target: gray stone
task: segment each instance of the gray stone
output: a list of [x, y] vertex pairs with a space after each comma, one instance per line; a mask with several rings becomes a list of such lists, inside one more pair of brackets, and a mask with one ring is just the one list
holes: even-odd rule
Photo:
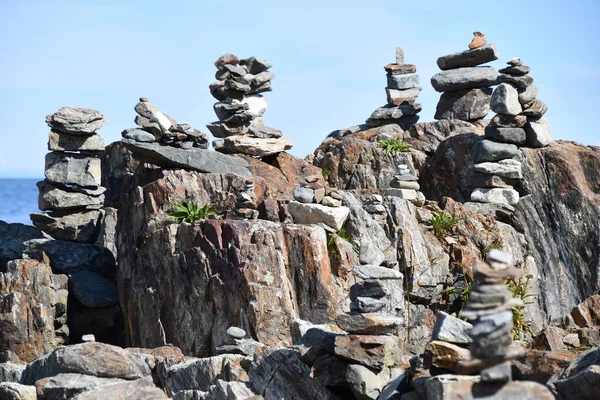
[[471, 211], [477, 212], [486, 215], [490, 215], [496, 219], [501, 219], [509, 217], [515, 212], [515, 208], [507, 204], [494, 204], [486, 203], [470, 202], [466, 202], [462, 204], [466, 210]]
[[355, 276], [365, 280], [370, 279], [403, 279], [403, 275], [398, 271], [394, 269], [379, 266], [371, 265], [356, 265], [352, 270]]
[[92, 342], [60, 347], [56, 349], [47, 355], [28, 364], [23, 374], [22, 382], [26, 384], [33, 384], [40, 379], [55, 376], [61, 373], [75, 373], [110, 378], [135, 379], [150, 375], [151, 371], [146, 363], [130, 355], [126, 351], [119, 347], [97, 342]]
[[133, 109], [141, 116], [145, 118], [150, 122], [154, 122], [157, 123], [162, 133], [167, 133], [172, 126], [176, 126], [177, 122], [173, 119], [164, 113], [156, 106], [148, 102], [139, 102]]
[[215, 152], [203, 149], [196, 148], [184, 150], [175, 148], [170, 146], [162, 146], [157, 143], [141, 143], [126, 139], [121, 140], [131, 152], [132, 151], [135, 157], [150, 163], [167, 168], [171, 168], [175, 167], [196, 170], [201, 172], [216, 173], [232, 173], [244, 176], [251, 176], [250, 172], [247, 168], [247, 162], [242, 159], [225, 155]]
[[230, 64], [223, 64], [223, 69], [228, 71], [234, 76], [241, 76], [239, 77], [246, 75], [248, 72], [246, 67]]
[[489, 162], [481, 163], [473, 165], [473, 169], [479, 172], [492, 175], [496, 175], [507, 178], [518, 179], [522, 179], [522, 167], [520, 161], [509, 159], [501, 160], [495, 163]]
[[432, 341], [437, 340], [460, 344], [467, 344], [473, 342], [467, 333], [467, 332], [472, 326], [471, 324], [450, 315], [442, 311], [438, 311], [436, 320], [431, 339]]
[[36, 390], [35, 386], [28, 386], [17, 383], [11, 382], [4, 382], [0, 384], [0, 400], [36, 400], [37, 396]]
[[527, 86], [527, 88], [518, 90], [518, 97], [519, 101], [522, 105], [530, 102], [535, 99], [538, 94], [538, 90], [537, 86], [532, 84], [532, 85]]
[[93, 196], [77, 191], [71, 191], [68, 186], [59, 186], [45, 181], [37, 182], [39, 192], [38, 205], [41, 210], [54, 210], [56, 211], [80, 208], [93, 209], [101, 208], [104, 203], [104, 195]]
[[511, 254], [507, 252], [496, 249], [492, 249], [488, 252], [487, 259], [489, 260], [505, 264], [511, 264], [513, 260]]
[[228, 118], [237, 113], [240, 113], [249, 109], [249, 105], [241, 102], [234, 102], [230, 101], [224, 101], [215, 103], [213, 106], [215, 113], [220, 120], [224, 120]]
[[243, 339], [233, 339], [234, 344], [224, 344], [216, 346], [215, 349], [216, 354], [240, 354], [246, 356], [253, 356], [260, 349], [264, 347], [262, 343], [250, 338]]
[[523, 105], [523, 110], [522, 114], [528, 117], [533, 118], [540, 118], [546, 113], [548, 108], [547, 105], [538, 99], [535, 99], [529, 103]]
[[418, 97], [420, 93], [421, 89], [419, 88], [414, 88], [405, 90], [401, 90], [386, 88], [387, 103], [390, 105], [399, 105], [406, 102], [410, 104], [415, 101]]
[[507, 83], [500, 83], [495, 89], [491, 98], [491, 110], [499, 114], [518, 115], [523, 111], [518, 99], [518, 93], [516, 89]]
[[328, 207], [318, 204], [305, 204], [295, 201], [291, 201], [288, 205], [288, 211], [291, 215], [295, 223], [306, 224], [316, 224], [323, 223], [336, 231], [339, 231], [343, 225], [350, 212], [349, 207]]
[[378, 108], [373, 112], [369, 118], [373, 120], [377, 119], [388, 120], [398, 119], [404, 116], [411, 116], [416, 114], [421, 111], [421, 104], [403, 104], [396, 106], [392, 106], [388, 105], [383, 107]]
[[378, 266], [382, 264], [385, 260], [385, 255], [372, 241], [364, 238], [361, 242], [360, 247], [359, 260], [361, 264], [366, 265], [373, 265]]
[[69, 287], [70, 291], [79, 302], [85, 306], [93, 308], [113, 306], [119, 303], [119, 299], [117, 287], [115, 283], [92, 272], [88, 271], [83, 271], [69, 277]]
[[372, 371], [367, 367], [357, 364], [349, 364], [345, 370], [345, 379], [353, 393], [356, 399], [367, 400], [376, 400], [381, 392], [387, 380]]
[[[155, 137], [155, 141], [163, 137], [163, 131], [161, 127], [157, 122], [153, 122], [149, 119], [138, 114], [133, 121], [144, 131], [151, 134]], [[121, 133], [122, 137], [125, 137], [128, 131], [132, 131], [136, 128], [129, 128]]]
[[473, 171], [468, 176], [468, 183], [470, 187], [479, 187], [492, 188], [496, 187], [501, 188], [511, 188], [520, 182], [516, 179], [512, 179], [495, 175], [491, 175]]
[[275, 74], [273, 72], [269, 71], [263, 71], [263, 72], [256, 74], [252, 82], [253, 85], [260, 86], [274, 79], [275, 78]]
[[515, 116], [502, 114], [498, 114], [493, 117], [488, 126], [496, 127], [511, 128], [521, 128], [525, 125], [527, 121], [527, 117], [523, 115], [517, 115]]
[[[357, 335], [340, 335], [335, 338], [335, 355], [344, 359], [348, 360], [352, 363], [357, 363], [363, 365], [376, 371], [380, 371], [386, 367], [399, 364], [401, 355], [403, 351], [403, 346], [402, 341], [399, 337], [393, 336]], [[358, 316], [364, 316], [370, 314], [358, 314]]]
[[581, 342], [577, 333], [571, 333], [573, 334], [568, 334], [564, 336], [563, 341], [563, 343], [573, 347], [578, 348], [581, 346]]
[[387, 87], [391, 89], [404, 90], [414, 88], [421, 88], [419, 75], [415, 73], [411, 74], [392, 75], [388, 74], [387, 79]]
[[76, 213], [72, 213], [69, 211], [55, 211], [48, 213], [34, 213], [30, 214], [30, 218], [34, 226], [51, 236], [53, 238], [58, 240], [73, 241], [81, 243], [91, 243], [95, 241], [98, 233], [99, 224], [101, 223], [102, 213], [97, 210], [90, 210]]
[[96, 342], [95, 335], [91, 334], [86, 334], [81, 337], [82, 342]]
[[446, 92], [441, 95], [436, 110], [434, 118], [439, 120], [446, 119], [457, 119], [467, 121], [474, 121], [485, 117], [490, 112], [490, 100], [493, 90], [492, 88], [477, 88], [457, 91]]
[[588, 400], [597, 399], [600, 394], [600, 346], [581, 353], [576, 359], [571, 362], [571, 364], [553, 376], [548, 382], [548, 386], [553, 387], [563, 399], [577, 399]]
[[330, 207], [338, 207], [342, 206], [342, 201], [329, 196], [325, 196], [322, 200], [320, 204]]
[[217, 59], [214, 63], [215, 67], [220, 70], [224, 69], [224, 65], [228, 64], [232, 65], [236, 65], [240, 64], [241, 60], [235, 55], [230, 53], [226, 54], [225, 54]]
[[485, 138], [494, 141], [504, 143], [514, 144], [519, 145], [525, 143], [526, 138], [526, 134], [524, 129], [520, 128], [509, 128], [490, 126], [488, 125], [485, 129]]
[[103, 386], [124, 382], [124, 379], [112, 378], [104, 378], [88, 375], [72, 373], [61, 373], [51, 378], [42, 385], [43, 398], [48, 400], [71, 399], [81, 393]]
[[243, 134], [247, 134], [250, 124], [250, 123], [243, 124], [238, 126], [230, 126], [223, 122], [220, 121], [207, 124], [206, 125], [212, 135], [216, 138], [225, 138], [231, 136]]
[[62, 184], [74, 185], [92, 187], [100, 186], [101, 182], [101, 164], [100, 159], [81, 154], [51, 152], [46, 155], [45, 162], [45, 177], [51, 182]]
[[499, 73], [517, 76], [525, 75], [529, 73], [531, 69], [529, 66], [520, 65], [518, 66], [510, 66], [499, 70]]
[[493, 61], [498, 59], [498, 50], [494, 44], [490, 44], [474, 49], [456, 53], [455, 53], [438, 58], [437, 63], [438, 67], [442, 70], [447, 70], [464, 67], [474, 67], [478, 65]]
[[249, 58], [240, 60], [240, 65], [245, 65], [250, 73], [256, 75], [271, 68], [273, 65], [272, 63], [265, 60], [262, 60], [255, 57], [251, 57]]
[[488, 162], [492, 162], [515, 157], [518, 153], [518, 147], [512, 144], [500, 143], [494, 142], [490, 140], [482, 140], [474, 145], [471, 150], [470, 156], [474, 163]]
[[102, 113], [96, 110], [84, 108], [61, 107], [56, 113], [46, 116], [46, 123], [53, 129], [57, 131], [78, 135], [89, 135], [95, 133], [95, 131], [105, 126], [107, 122]]
[[471, 201], [483, 202], [484, 203], [502, 203], [510, 205], [516, 205], [519, 200], [519, 194], [516, 190], [512, 189], [500, 188], [476, 188], [471, 194]]
[[419, 190], [420, 186], [418, 182], [405, 181], [393, 179], [390, 183], [390, 187], [395, 188], [404, 189]]
[[549, 145], [553, 140], [551, 131], [549, 125], [548, 121], [544, 118], [538, 120], [530, 119], [525, 126], [526, 138], [526, 145], [533, 147], [545, 147]]
[[233, 326], [227, 329], [227, 335], [233, 338], [238, 339], [242, 339], [246, 337], [246, 331], [240, 328]]
[[105, 146], [104, 144], [104, 140], [101, 136], [96, 134], [88, 135], [75, 135], [61, 132], [51, 131], [49, 135], [48, 150], [55, 151], [103, 151]]
[[377, 279], [368, 279], [366, 280], [360, 281], [354, 284], [350, 288], [350, 296], [351, 300], [354, 300], [358, 297], [363, 297], [380, 298], [385, 297], [388, 293], [381, 281]]
[[382, 310], [386, 305], [386, 301], [382, 300], [375, 299], [368, 297], [358, 297], [350, 303], [350, 310], [363, 313], [374, 313]]
[[122, 132], [122, 137], [140, 142], [155, 142], [156, 140], [155, 135], [144, 130], [138, 129], [132, 128], [134, 129], [128, 129]]
[[[215, 384], [210, 387], [208, 394], [210, 399], [244, 400], [254, 398], [256, 394], [250, 389], [250, 383], [234, 381], [229, 382], [217, 379]], [[263, 396], [257, 396], [260, 400]]]
[[307, 187], [297, 187], [293, 192], [293, 196], [295, 200], [300, 202], [303, 203], [312, 203], [314, 199], [315, 195], [315, 190]]
[[263, 125], [259, 125], [252, 122], [248, 128], [247, 135], [259, 138], [278, 138], [282, 137], [282, 132], [278, 129], [267, 127]]
[[439, 375], [428, 380], [426, 384], [428, 400], [441, 400], [450, 399], [473, 400], [479, 399], [492, 400], [555, 400], [554, 395], [544, 385], [534, 382], [521, 381], [519, 382], [509, 382], [505, 384], [492, 384], [480, 382], [479, 376], [443, 375]]
[[384, 193], [388, 196], [398, 197], [402, 199], [409, 200], [409, 201], [418, 199], [417, 198], [417, 192], [416, 190], [408, 189], [386, 188], [385, 190], [384, 188]]
[[404, 63], [404, 51], [402, 47], [396, 47], [396, 64], [399, 65], [403, 65]]
[[498, 83], [507, 83], [516, 88], [516, 89], [520, 89], [524, 90], [529, 86], [533, 84], [533, 78], [527, 75], [521, 76], [515, 76], [503, 74], [499, 74], [497, 80]]
[[394, 180], [401, 181], [412, 181], [416, 182], [420, 179], [417, 176], [409, 172], [401, 175], [396, 175], [394, 178]]
[[22, 374], [26, 366], [21, 364], [7, 363], [0, 363], [0, 382], [20, 382]]
[[151, 377], [147, 377], [140, 379], [112, 384], [113, 385], [100, 386], [88, 391], [82, 393], [73, 398], [73, 400], [104, 400], [109, 398], [112, 400], [151, 400], [168, 399], [162, 390], [155, 386]]
[[435, 90], [439, 92], [452, 91], [491, 86], [496, 84], [498, 75], [497, 71], [491, 67], [464, 67], [466, 68], [461, 68], [444, 71], [438, 73], [431, 78], [431, 83]]
[[221, 142], [214, 141], [213, 144], [214, 149], [218, 152], [230, 154], [236, 154], [240, 153], [252, 156], [257, 156], [261, 157], [278, 154], [293, 147], [293, 143], [286, 138], [282, 136], [278, 138], [263, 138], [251, 137], [243, 135], [235, 135], [224, 138]]

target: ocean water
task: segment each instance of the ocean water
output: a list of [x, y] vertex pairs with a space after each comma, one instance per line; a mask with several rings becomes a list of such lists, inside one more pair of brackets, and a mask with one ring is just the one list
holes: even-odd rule
[[10, 223], [20, 223], [32, 225], [28, 214], [39, 211], [38, 206], [38, 189], [35, 183], [43, 179], [30, 178], [32, 179], [6, 178], [0, 178], [0, 220]]

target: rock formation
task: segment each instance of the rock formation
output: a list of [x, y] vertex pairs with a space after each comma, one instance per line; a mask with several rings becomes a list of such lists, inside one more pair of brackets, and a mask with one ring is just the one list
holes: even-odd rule
[[46, 179], [38, 184], [39, 192], [39, 210], [50, 212], [35, 213], [31, 214], [31, 219], [35, 226], [56, 239], [85, 243], [94, 242], [98, 235], [103, 215], [101, 209], [104, 203], [105, 188], [101, 186], [101, 161], [99, 156], [104, 150], [104, 140], [95, 132], [107, 123], [102, 112], [90, 109], [63, 107], [55, 113], [47, 116], [46, 121], [50, 128], [48, 147], [51, 152], [46, 155], [45, 168]]
[[219, 101], [213, 106], [219, 121], [206, 125], [214, 137], [218, 139], [213, 142], [213, 147], [218, 151], [224, 153], [237, 153], [260, 157], [273, 155], [292, 148], [293, 144], [286, 138], [282, 136], [282, 132], [276, 129], [265, 126], [262, 117], [267, 107], [267, 101], [260, 93], [271, 91], [271, 80], [275, 77], [274, 73], [268, 70], [273, 66], [270, 62], [252, 57], [241, 60], [233, 54], [227, 54], [220, 57], [215, 63], [218, 70], [216, 74], [217, 81], [210, 85], [210, 93]]
[[388, 124], [397, 124], [403, 129], [408, 129], [417, 122], [419, 118], [417, 114], [421, 111], [421, 105], [415, 102], [422, 89], [419, 76], [416, 72], [416, 66], [409, 64], [405, 64], [404, 57], [404, 51], [400, 46], [396, 50], [396, 62], [391, 64], [387, 64], [384, 68], [387, 74], [387, 84], [386, 89], [387, 101], [387, 105], [376, 109], [365, 123], [370, 126], [380, 126]]
[[492, 92], [491, 86], [496, 85], [498, 73], [493, 67], [481, 65], [498, 59], [498, 50], [494, 44], [488, 44], [484, 35], [479, 32], [474, 32], [475, 37], [469, 46], [469, 50], [440, 57], [437, 61], [438, 66], [442, 71], [431, 77], [431, 82], [435, 90], [443, 93], [438, 103], [434, 118], [439, 120], [450, 119], [456, 119], [473, 122], [483, 119], [490, 111], [489, 105]]
[[390, 182], [390, 188], [385, 189], [384, 193], [389, 196], [396, 196], [406, 200], [412, 201], [416, 206], [422, 206], [425, 201], [425, 197], [422, 192], [419, 191], [420, 187], [418, 180], [419, 178], [411, 172], [407, 165], [403, 164], [399, 165], [395, 175]]

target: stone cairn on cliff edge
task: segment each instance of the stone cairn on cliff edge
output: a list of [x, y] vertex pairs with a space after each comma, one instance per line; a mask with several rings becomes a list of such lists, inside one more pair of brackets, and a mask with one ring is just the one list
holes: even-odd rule
[[350, 211], [348, 207], [342, 206], [342, 196], [336, 191], [332, 191], [327, 187], [309, 187], [317, 182], [311, 182], [306, 185], [302, 185], [296, 188], [293, 192], [293, 200], [289, 202], [287, 208], [295, 223], [308, 224], [318, 224], [325, 228], [328, 232], [336, 232], [341, 229]]
[[374, 126], [380, 126], [390, 124], [397, 124], [404, 130], [408, 129], [419, 120], [418, 114], [422, 108], [420, 104], [416, 103], [416, 99], [422, 89], [419, 76], [416, 72], [416, 66], [404, 63], [404, 50], [400, 47], [396, 47], [396, 63], [386, 65], [384, 68], [387, 74], [387, 85], [386, 89], [387, 101], [387, 105], [376, 109], [366, 121], [367, 125]]
[[151, 103], [149, 103], [147, 98], [142, 97], [134, 108], [137, 114], [134, 121], [139, 127], [126, 129], [122, 133], [122, 137], [133, 141], [150, 143], [157, 142], [162, 145], [166, 145], [183, 149], [190, 149], [194, 147], [204, 149], [208, 149], [208, 139], [207, 135], [193, 128], [188, 123], [180, 123], [161, 111], [158, 107]]
[[255, 191], [255, 185], [253, 179], [247, 179], [243, 188], [238, 194], [236, 200], [236, 219], [243, 220], [254, 220], [258, 219], [259, 215], [259, 211], [257, 209], [257, 197]]
[[438, 103], [434, 118], [439, 120], [446, 119], [456, 119], [473, 122], [483, 119], [489, 112], [490, 108], [489, 104], [492, 93], [492, 86], [496, 84], [498, 73], [492, 66], [479, 66], [498, 59], [498, 52], [496, 46], [492, 44], [488, 44], [483, 33], [475, 32], [475, 37], [469, 46], [469, 50], [440, 57], [437, 61], [438, 66], [442, 71], [431, 77], [431, 83], [436, 91], [443, 92]]
[[276, 129], [265, 126], [262, 117], [267, 107], [267, 101], [260, 93], [271, 91], [271, 81], [276, 75], [268, 70], [273, 66], [270, 62], [253, 57], [241, 60], [233, 54], [225, 54], [214, 63], [217, 68], [216, 77], [217, 81], [209, 86], [211, 94], [219, 101], [214, 104], [214, 110], [220, 121], [207, 124], [208, 129], [217, 140], [213, 141], [213, 147], [218, 151], [224, 153], [239, 153], [251, 156], [266, 156], [273, 155], [292, 148], [293, 144], [286, 138], [282, 136], [282, 132]]
[[521, 300], [513, 298], [505, 282], [509, 278], [518, 278], [522, 273], [512, 265], [512, 257], [508, 253], [493, 249], [489, 254], [486, 262], [482, 262], [476, 265], [474, 273], [475, 283], [472, 287], [469, 301], [461, 315], [469, 320], [473, 326], [467, 333], [473, 339], [470, 347], [471, 359], [459, 362], [459, 367], [465, 375], [477, 372], [481, 375], [481, 381], [490, 383], [507, 382], [512, 379], [510, 361], [525, 355], [524, 349], [512, 344], [512, 308], [524, 305]]
[[101, 112], [95, 110], [82, 108], [62, 107], [56, 113], [46, 116], [46, 122], [51, 128], [49, 136], [48, 148], [51, 152], [45, 156], [45, 181], [38, 182], [40, 210], [49, 212], [32, 213], [30, 217], [35, 226], [55, 239], [77, 242], [90, 243], [95, 242], [103, 215], [102, 211], [105, 188], [101, 186], [101, 161], [99, 156], [104, 150], [104, 140], [95, 132], [106, 125], [106, 120]]
[[419, 207], [424, 205], [425, 197], [423, 193], [419, 191], [420, 187], [418, 182], [419, 178], [411, 172], [407, 165], [403, 164], [398, 166], [394, 176], [390, 182], [390, 187], [385, 189], [384, 192], [387, 196], [392, 196], [399, 197], [403, 199], [411, 201], [415, 205]]

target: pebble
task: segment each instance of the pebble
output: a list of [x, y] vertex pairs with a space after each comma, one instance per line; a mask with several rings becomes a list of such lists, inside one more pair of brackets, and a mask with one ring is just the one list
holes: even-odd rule
[[238, 339], [242, 339], [246, 337], [246, 331], [238, 327], [233, 326], [227, 329], [227, 335], [233, 338]]

